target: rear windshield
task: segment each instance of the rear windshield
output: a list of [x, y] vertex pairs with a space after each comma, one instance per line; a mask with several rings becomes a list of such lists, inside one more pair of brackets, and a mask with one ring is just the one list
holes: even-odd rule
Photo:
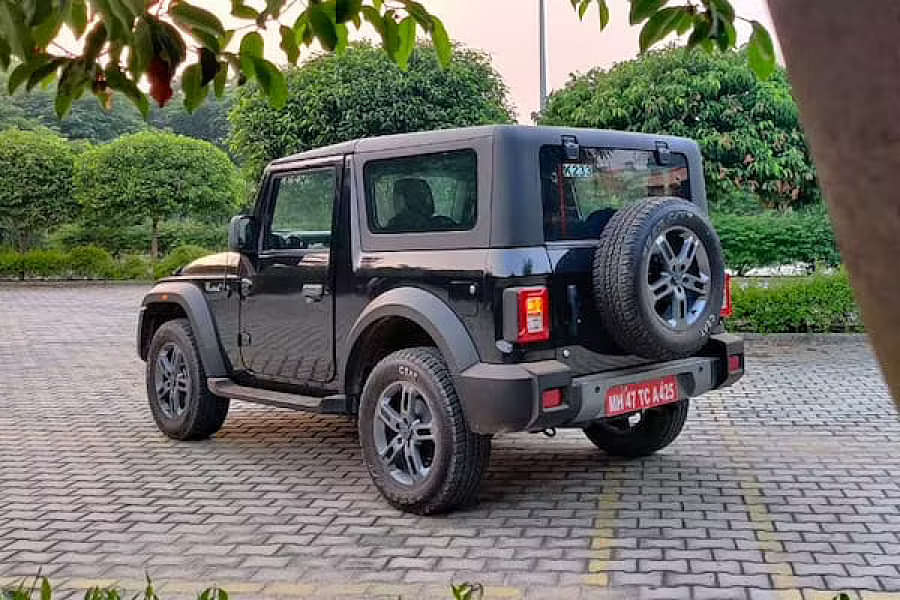
[[629, 203], [648, 196], [673, 196], [690, 199], [690, 192], [687, 161], [684, 154], [671, 153], [667, 164], [659, 165], [655, 151], [581, 147], [578, 161], [565, 159], [562, 146], [548, 146], [540, 148], [540, 161], [544, 231], [546, 241], [597, 238], [605, 225], [616, 211]]

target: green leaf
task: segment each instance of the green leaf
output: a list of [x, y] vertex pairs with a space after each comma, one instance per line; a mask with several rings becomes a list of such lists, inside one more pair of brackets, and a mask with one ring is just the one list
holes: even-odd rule
[[254, 62], [252, 59], [263, 57], [264, 47], [264, 42], [262, 36], [256, 32], [252, 32], [245, 35], [241, 41], [239, 51], [241, 70], [250, 78], [254, 77]]
[[397, 64], [402, 71], [406, 71], [408, 67], [409, 59], [415, 47], [416, 39], [416, 29], [417, 27], [415, 19], [411, 16], [407, 16], [399, 25], [398, 29], [399, 37], [399, 44], [395, 56]]
[[0, 38], [0, 69], [5, 71], [9, 68], [10, 64], [11, 49], [9, 45], [4, 38]]
[[13, 95], [18, 88], [27, 81], [33, 71], [40, 67], [48, 61], [47, 57], [42, 55], [35, 59], [20, 64], [10, 73], [8, 81], [8, 94]]
[[47, 578], [43, 576], [41, 583], [41, 600], [51, 600], [52, 596], [52, 589], [50, 584]]
[[453, 49], [447, 32], [442, 22], [436, 17], [432, 17], [433, 28], [432, 33], [432, 41], [440, 63], [444, 68], [449, 67], [452, 57]]
[[629, 15], [629, 20], [630, 24], [634, 25], [638, 24], [651, 17], [655, 14], [666, 4], [668, 0], [631, 0], [631, 5]]
[[287, 100], [288, 94], [288, 89], [284, 76], [276, 66], [270, 62], [262, 58], [254, 57], [252, 60], [254, 64], [254, 70], [256, 77], [261, 89], [269, 99], [269, 101], [273, 108], [279, 109], [283, 108]]
[[284, 52], [290, 64], [296, 64], [299, 57], [300, 51], [298, 43], [298, 36], [296, 31], [292, 28], [282, 25], [279, 30], [281, 37], [281, 42], [280, 47]]
[[50, 15], [46, 18], [38, 25], [32, 28], [32, 34], [36, 45], [42, 48], [48, 45], [57, 35], [62, 25], [64, 15], [62, 11], [54, 8]]
[[121, 92], [130, 99], [140, 112], [145, 119], [148, 117], [150, 109], [149, 101], [147, 97], [137, 86], [133, 81], [127, 78], [117, 65], [107, 66], [105, 71], [107, 82], [111, 89]]
[[232, 6], [231, 11], [231, 15], [240, 19], [244, 19], [257, 20], [260, 16], [257, 10], [244, 4], [243, 0], [232, 0], [231, 3]]
[[400, 37], [399, 26], [394, 19], [392, 10], [388, 10], [384, 16], [384, 31], [382, 35], [382, 40], [384, 49], [390, 58], [396, 62], [397, 60], [397, 53], [400, 43]]
[[198, 29], [218, 38], [225, 36], [225, 29], [221, 22], [215, 15], [208, 11], [190, 4], [184, 0], [180, 0], [179, 2], [172, 4], [169, 10], [169, 14], [176, 23], [184, 27], [189, 28]]
[[224, 43], [220, 37], [212, 35], [208, 31], [197, 28], [192, 28], [190, 31], [191, 35], [205, 48], [215, 53], [219, 53]]
[[0, 32], [10, 45], [14, 55], [24, 59], [31, 57], [34, 53], [34, 44], [30, 30], [25, 23], [24, 14], [20, 7], [15, 3], [7, 1], [0, 1]]
[[361, 13], [366, 21], [368, 21], [379, 34], [383, 36], [384, 28], [384, 21], [380, 13], [372, 6], [364, 5], [361, 10]]
[[29, 76], [26, 85], [26, 91], [30, 91], [39, 83], [45, 80], [47, 77], [56, 72], [59, 65], [63, 63], [65, 59], [57, 58], [42, 65], [34, 69]]
[[72, 0], [66, 20], [67, 24], [74, 34], [77, 40], [83, 35], [87, 24], [87, 9], [85, 0]]
[[338, 41], [335, 29], [335, 24], [325, 11], [322, 4], [311, 4], [307, 10], [309, 23], [315, 36], [319, 41], [324, 49], [332, 52], [335, 48]]
[[351, 19], [354, 15], [358, 15], [360, 11], [362, 3], [362, 0], [336, 0], [335, 9], [335, 23], [344, 23]]
[[342, 54], [347, 48], [349, 41], [349, 31], [347, 25], [343, 23], [339, 23], [335, 25], [335, 30], [338, 40], [335, 49], [335, 54]]
[[711, 12], [725, 18], [725, 20], [734, 22], [735, 12], [730, 0], [709, 0], [708, 4]]
[[598, 9], [599, 13], [600, 25], [600, 29], [603, 30], [608, 25], [610, 17], [609, 9], [606, 0], [597, 0]]
[[228, 71], [228, 62], [220, 62], [218, 71], [214, 79], [214, 92], [217, 98], [221, 99], [223, 96], [227, 81]]
[[578, 13], [579, 19], [583, 19], [584, 15], [587, 11], [590, 5], [593, 0], [580, 0], [578, 7]]
[[655, 13], [644, 25], [640, 33], [639, 40], [640, 52], [644, 52], [657, 42], [663, 39], [671, 33], [678, 30], [684, 26], [685, 18], [690, 22], [693, 18], [687, 7], [672, 7], [662, 9]]
[[747, 50], [749, 63], [751, 68], [760, 79], [766, 79], [771, 76], [775, 69], [775, 55], [773, 43], [769, 34], [765, 27], [757, 21], [752, 21], [753, 30], [749, 40]]
[[205, 98], [205, 89], [202, 83], [202, 68], [200, 64], [192, 64], [183, 70], [182, 79], [182, 89], [184, 96], [184, 106], [188, 113], [192, 113], [202, 103]]
[[100, 52], [107, 40], [107, 30], [103, 21], [99, 21], [91, 30], [85, 38], [85, 43], [83, 52], [83, 56], [86, 63], [91, 63], [95, 62]]

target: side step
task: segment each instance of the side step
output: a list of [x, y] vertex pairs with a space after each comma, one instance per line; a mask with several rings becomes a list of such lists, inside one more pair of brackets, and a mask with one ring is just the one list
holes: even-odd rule
[[346, 396], [340, 395], [321, 397], [306, 396], [239, 385], [228, 378], [207, 378], [207, 385], [211, 392], [222, 397], [294, 410], [314, 412], [328, 414], [345, 414], [349, 413]]

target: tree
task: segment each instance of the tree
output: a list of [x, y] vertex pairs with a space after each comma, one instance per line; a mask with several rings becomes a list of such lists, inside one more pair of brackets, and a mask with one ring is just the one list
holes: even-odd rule
[[238, 100], [230, 115], [233, 128], [229, 143], [233, 153], [247, 164], [248, 179], [255, 176], [266, 162], [274, 158], [315, 147], [360, 137], [441, 128], [512, 121], [511, 110], [506, 99], [507, 89], [485, 54], [467, 49], [457, 49], [449, 66], [441, 70], [434, 48], [420, 46], [411, 56], [407, 73], [399, 71], [382, 51], [365, 44], [355, 44], [341, 55], [323, 55], [287, 72], [288, 100], [283, 108], [275, 109], [250, 86], [240, 91]]
[[724, 207], [733, 197], [745, 194], [758, 195], [768, 207], [781, 208], [817, 202], [820, 198], [814, 169], [798, 119], [798, 114], [784, 70], [778, 69], [764, 82], [754, 76], [742, 52], [696, 52], [673, 47], [665, 50], [650, 52], [634, 60], [619, 63], [609, 70], [594, 69], [585, 74], [574, 76], [563, 89], [553, 93], [539, 119], [540, 123], [678, 135], [696, 139], [703, 153], [708, 195], [714, 206]]
[[[234, 104], [236, 95], [234, 90], [227, 87], [222, 97], [219, 101], [212, 100], [207, 102], [192, 112], [188, 112], [181, 102], [171, 102], [164, 107], [153, 110], [149, 119], [150, 124], [160, 129], [165, 129], [181, 135], [204, 140], [224, 149], [231, 129], [228, 119], [228, 114]], [[178, 89], [175, 93], [176, 100], [184, 94]]]
[[[29, 89], [50, 77], [59, 77], [55, 107], [60, 116], [67, 113], [73, 101], [89, 89], [107, 107], [115, 90], [130, 98], [146, 117], [150, 104], [139, 84], [146, 74], [150, 95], [163, 107], [173, 95], [173, 78], [188, 56], [188, 38], [198, 60], [183, 70], [181, 78], [185, 107], [190, 111], [202, 104], [211, 88], [220, 96], [230, 71], [241, 81], [254, 78], [275, 107], [282, 107], [288, 96], [283, 73], [263, 56], [264, 40], [257, 30], [242, 33], [237, 53], [228, 49], [238, 31], [277, 25], [281, 36], [280, 46], [290, 64], [296, 64], [300, 46], [317, 40], [325, 50], [339, 52], [347, 46], [349, 24], [359, 28], [365, 20], [380, 36], [387, 55], [405, 71], [420, 29], [431, 38], [442, 65], [449, 65], [452, 48], [443, 23], [417, 0], [309, 0], [292, 23], [281, 21], [297, 3], [292, 0], [267, 0], [261, 11], [243, 0], [231, 0], [231, 15], [247, 25], [227, 31], [218, 16], [185, 0], [37, 0], [22, 3], [15, 0], [0, 0], [0, 67], [8, 68], [11, 56], [21, 61], [10, 77], [11, 92], [23, 84]], [[690, 34], [689, 46], [730, 48], [735, 44], [734, 13], [730, 0], [705, 0], [680, 6], [666, 6], [668, 0], [631, 0], [631, 23], [644, 23], [639, 39], [642, 51], [672, 34]], [[765, 78], [774, 67], [774, 51], [767, 30], [754, 20], [748, 57], [754, 70]], [[606, 0], [569, 0], [581, 19], [596, 4], [602, 30], [610, 18]], [[79, 52], [65, 51], [55, 42], [63, 25], [85, 42]]]
[[159, 224], [162, 220], [188, 216], [202, 218], [224, 217], [232, 213], [240, 199], [242, 184], [236, 168], [225, 153], [206, 142], [164, 132], [143, 132], [124, 136], [107, 144], [96, 147], [82, 155], [76, 166], [75, 182], [79, 201], [83, 204], [89, 219], [108, 221], [113, 218], [125, 224], [151, 223], [151, 258], [157, 258], [159, 243]]
[[34, 237], [71, 218], [79, 209], [72, 193], [72, 181], [75, 152], [64, 139], [47, 130], [25, 131], [9, 129], [0, 133], [0, 227], [10, 233], [20, 251], [25, 253]]

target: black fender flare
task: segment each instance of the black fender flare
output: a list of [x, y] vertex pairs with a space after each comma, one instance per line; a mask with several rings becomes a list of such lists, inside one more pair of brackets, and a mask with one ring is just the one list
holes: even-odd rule
[[175, 304], [181, 308], [189, 320], [198, 348], [206, 375], [210, 377], [229, 377], [229, 372], [218, 336], [216, 325], [208, 305], [200, 288], [193, 282], [166, 281], [158, 283], [143, 297], [137, 332], [138, 352], [142, 359], [146, 359], [143, 349], [144, 329], [147, 325], [149, 307], [162, 304]]
[[383, 293], [369, 303], [350, 329], [348, 336], [340, 372], [345, 374], [345, 385], [347, 369], [351, 366], [348, 361], [361, 335], [372, 324], [383, 317], [400, 317], [408, 319], [418, 325], [435, 341], [455, 380], [461, 372], [480, 361], [475, 345], [468, 332], [458, 316], [446, 303], [434, 294], [420, 288], [412, 287], [398, 287]]

